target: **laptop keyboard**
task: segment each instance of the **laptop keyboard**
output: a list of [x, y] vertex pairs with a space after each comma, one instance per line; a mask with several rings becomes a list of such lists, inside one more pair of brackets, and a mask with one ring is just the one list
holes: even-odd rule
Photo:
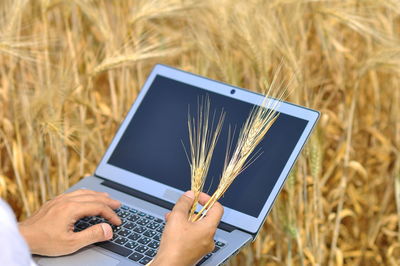
[[[151, 261], [156, 254], [159, 246], [161, 237], [165, 224], [164, 220], [153, 216], [149, 214], [127, 206], [123, 205], [115, 211], [121, 219], [122, 223], [120, 226], [117, 226], [110, 224], [113, 230], [113, 238], [108, 241], [96, 243], [99, 246], [144, 265]], [[89, 217], [85, 217], [76, 222], [74, 228], [75, 232], [81, 231], [93, 225], [104, 222], [109, 223], [108, 221], [101, 217], [97, 216], [93, 216]], [[215, 253], [225, 246], [223, 242], [214, 240], [215, 242], [215, 249], [200, 260], [197, 265], [200, 265], [210, 258]]]

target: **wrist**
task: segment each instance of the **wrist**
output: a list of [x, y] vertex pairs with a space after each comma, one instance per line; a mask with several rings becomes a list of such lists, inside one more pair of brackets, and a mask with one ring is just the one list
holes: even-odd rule
[[34, 230], [30, 230], [27, 225], [26, 225], [23, 223], [19, 223], [18, 225], [19, 231], [22, 236], [27, 244], [32, 254], [38, 254], [38, 249], [36, 245], [37, 239], [34, 234], [35, 233]]

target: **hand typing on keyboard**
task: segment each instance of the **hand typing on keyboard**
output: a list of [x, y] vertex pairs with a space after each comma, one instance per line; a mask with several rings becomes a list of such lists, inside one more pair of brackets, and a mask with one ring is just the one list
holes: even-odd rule
[[99, 223], [79, 232], [74, 232], [74, 224], [81, 218], [87, 216], [100, 216], [105, 218], [112, 224], [117, 226], [121, 224], [121, 220], [113, 210], [120, 207], [121, 203], [108, 197], [107, 193], [96, 192], [89, 190], [78, 190], [73, 192], [62, 194], [50, 201], [46, 203], [33, 215], [25, 221], [19, 224], [19, 228], [21, 233], [27, 242], [32, 253], [37, 254], [51, 256], [63, 255], [71, 253], [83, 247], [96, 242], [109, 240], [114, 236], [110, 225], [106, 223]]
[[[188, 221], [188, 216], [193, 200], [193, 192], [188, 191], [180, 198], [171, 212], [167, 216], [167, 222], [161, 240], [160, 246], [156, 256], [151, 266], [164, 265], [193, 265], [205, 255], [214, 250], [215, 244], [213, 239], [218, 225], [223, 214], [223, 207], [218, 202], [208, 211], [206, 216], [202, 220], [195, 222]], [[200, 196], [200, 204], [204, 205], [210, 197], [203, 192]]]

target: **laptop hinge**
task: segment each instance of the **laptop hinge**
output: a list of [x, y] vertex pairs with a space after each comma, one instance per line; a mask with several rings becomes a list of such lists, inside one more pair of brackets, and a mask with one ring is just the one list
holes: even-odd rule
[[[103, 178], [96, 175], [96, 177], [100, 178], [104, 180], [101, 184], [105, 186], [116, 190], [121, 192], [141, 199], [146, 201], [164, 208], [172, 210], [174, 204], [171, 203], [162, 199], [157, 198], [153, 196], [142, 192], [137, 190], [123, 185]], [[231, 232], [236, 229], [243, 231], [242, 229], [236, 228], [236, 227], [223, 222], [221, 222], [218, 227], [220, 229], [226, 231]]]

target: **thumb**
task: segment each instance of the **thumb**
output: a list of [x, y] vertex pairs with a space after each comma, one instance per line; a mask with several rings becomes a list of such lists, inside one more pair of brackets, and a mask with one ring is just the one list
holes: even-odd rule
[[165, 221], [167, 222], [169, 218], [170, 214], [170, 212], [169, 212], [165, 214], [164, 217]]
[[75, 233], [76, 237], [77, 245], [79, 245], [79, 248], [98, 242], [105, 241], [111, 239], [113, 235], [113, 233], [112, 229], [110, 225], [106, 223], [101, 223], [92, 226], [80, 232]]

